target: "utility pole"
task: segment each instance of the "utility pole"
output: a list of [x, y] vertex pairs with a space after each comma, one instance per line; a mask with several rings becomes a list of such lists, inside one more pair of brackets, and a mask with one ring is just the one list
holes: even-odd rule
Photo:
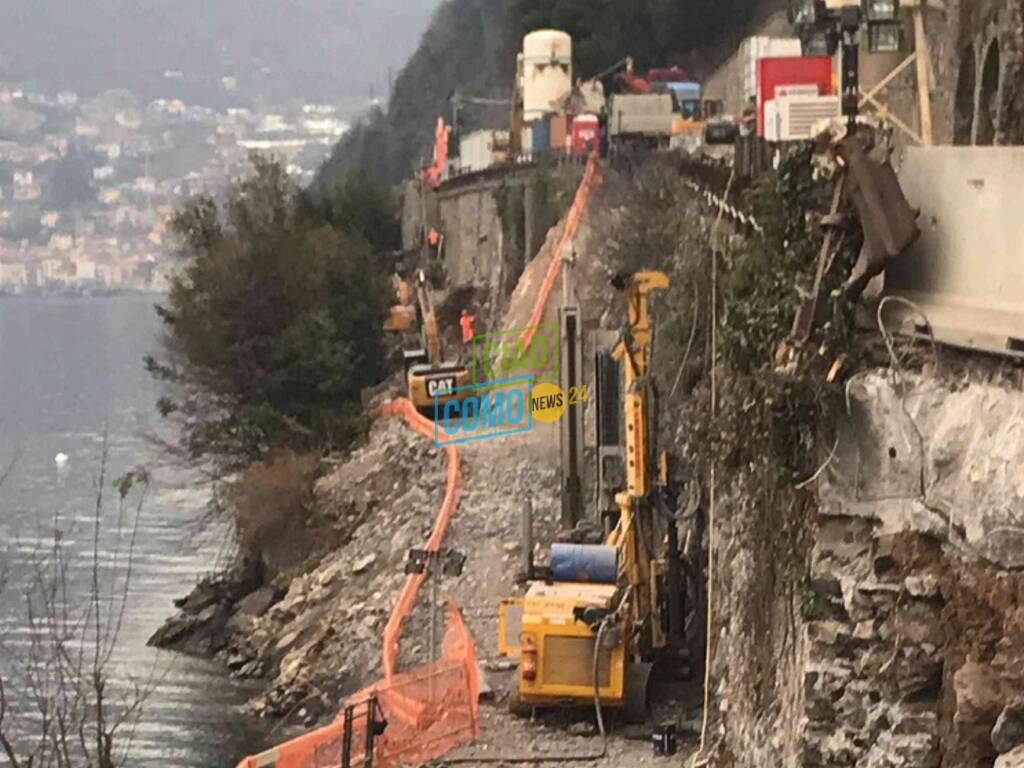
[[576, 256], [574, 240], [568, 249], [569, 255], [563, 257], [562, 282], [562, 305], [559, 311], [559, 384], [567, 400], [565, 413], [560, 420], [561, 491], [561, 524], [564, 529], [573, 529], [583, 517], [582, 463], [583, 441], [583, 406], [582, 335], [580, 331], [580, 313], [575, 301], [573, 275]]
[[[429, 661], [434, 662], [437, 657], [437, 649], [439, 644], [438, 631], [439, 582], [443, 576], [461, 576], [467, 555], [455, 550], [441, 550], [409, 549], [404, 569], [406, 574], [422, 574], [430, 583], [429, 652]], [[429, 698], [433, 700], [433, 675], [429, 680]]]

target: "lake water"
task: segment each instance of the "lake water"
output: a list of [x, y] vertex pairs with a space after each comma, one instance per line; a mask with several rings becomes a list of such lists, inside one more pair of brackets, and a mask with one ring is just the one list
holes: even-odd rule
[[[119, 505], [111, 481], [135, 465], [147, 465], [154, 477], [142, 508], [125, 618], [111, 672], [115, 684], [131, 680], [152, 681], [156, 688], [146, 701], [127, 766], [231, 767], [244, 755], [263, 747], [264, 724], [244, 714], [243, 704], [252, 691], [231, 680], [218, 664], [146, 648], [146, 640], [173, 611], [172, 600], [186, 593], [200, 576], [214, 569], [228, 553], [221, 551], [222, 536], [194, 536], [192, 524], [203, 508], [207, 494], [184, 470], [168, 467], [147, 437], [167, 428], [154, 407], [161, 390], [142, 368], [142, 356], [158, 349], [160, 325], [154, 313], [152, 296], [79, 299], [0, 298], [0, 473], [13, 462], [11, 472], [0, 489], [0, 564], [7, 565], [8, 585], [0, 597], [0, 671], [8, 673], [27, 644], [25, 590], [33, 559], [52, 542], [55, 519], [71, 558], [70, 583], [89, 584], [92, 556], [91, 535], [96, 503], [96, 487], [105, 441], [108, 457], [101, 562], [109, 562]], [[69, 457], [63, 469], [54, 462], [59, 452]]]

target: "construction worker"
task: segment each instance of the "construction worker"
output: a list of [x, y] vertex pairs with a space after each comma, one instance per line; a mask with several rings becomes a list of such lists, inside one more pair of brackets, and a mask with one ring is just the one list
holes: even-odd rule
[[461, 310], [460, 325], [462, 332], [462, 339], [464, 344], [468, 344], [471, 343], [474, 336], [474, 330], [473, 326], [474, 320], [474, 316], [468, 313], [466, 309]]
[[431, 227], [428, 234], [428, 243], [430, 251], [430, 255], [434, 258], [438, 258], [440, 254], [441, 243], [443, 239], [441, 235], [435, 228]]

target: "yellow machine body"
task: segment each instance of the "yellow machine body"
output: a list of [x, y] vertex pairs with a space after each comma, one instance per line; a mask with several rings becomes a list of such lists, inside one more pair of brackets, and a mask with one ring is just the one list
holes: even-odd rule
[[471, 376], [466, 366], [458, 363], [452, 363], [435, 365], [427, 363], [410, 367], [407, 377], [408, 383], [409, 398], [420, 412], [429, 417], [434, 419], [435, 407], [439, 410], [439, 415], [443, 414], [444, 405], [451, 400], [462, 400], [470, 394]]
[[[576, 620], [573, 609], [589, 606], [611, 610], [619, 589], [615, 584], [555, 583], [533, 582], [521, 601], [502, 603], [499, 634], [502, 639], [499, 650], [507, 655], [522, 654], [523, 647], [534, 647], [537, 660], [535, 675], [532, 679], [524, 679], [521, 668], [518, 691], [519, 704], [538, 706], [574, 705], [584, 700], [592, 702], [594, 695], [593, 668], [596, 634], [584, 623]], [[621, 642], [606, 642], [598, 657], [598, 692], [602, 705], [622, 706], [625, 690], [625, 645]], [[522, 606], [522, 616], [517, 646], [509, 646], [505, 641], [508, 608], [515, 603]]]
[[690, 107], [685, 114], [681, 114], [675, 119], [672, 129], [673, 135], [702, 135], [706, 123], [721, 116], [724, 111], [723, 100], [713, 99], [705, 99], [701, 100], [693, 99], [688, 101]]
[[[624, 372], [627, 487], [616, 496], [621, 518], [605, 543], [619, 550], [616, 584], [532, 581], [523, 598], [502, 601], [499, 618], [499, 651], [506, 655], [520, 655], [520, 666], [516, 702], [521, 705], [545, 706], [578, 705], [594, 701], [593, 668], [596, 632], [576, 615], [586, 607], [602, 609], [618, 617], [601, 638], [603, 647], [598, 658], [598, 695], [602, 705], [617, 707], [629, 706], [631, 666], [644, 667], [644, 650], [665, 645], [658, 613], [657, 580], [664, 570], [664, 562], [647, 557], [657, 542], [641, 542], [641, 527], [649, 538], [653, 527], [649, 522], [638, 526], [641, 502], [653, 485], [649, 448], [648, 394], [641, 381], [648, 373], [653, 335], [646, 296], [653, 290], [668, 288], [669, 280], [663, 273], [650, 271], [632, 274], [628, 290], [628, 333], [613, 351]], [[509, 613], [514, 605], [523, 608], [518, 645], [508, 642]], [[524, 664], [527, 654], [536, 654], [532, 671]]]
[[435, 311], [424, 273], [420, 271], [417, 279], [416, 292], [420, 310], [423, 349], [409, 354], [419, 361], [409, 366], [406, 373], [409, 398], [420, 413], [430, 418], [442, 415], [444, 405], [451, 400], [461, 400], [471, 395], [471, 375], [468, 367], [460, 362], [444, 362], [443, 346]]

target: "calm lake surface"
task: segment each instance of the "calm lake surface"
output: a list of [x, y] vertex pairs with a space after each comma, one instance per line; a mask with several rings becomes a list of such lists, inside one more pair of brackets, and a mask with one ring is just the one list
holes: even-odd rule
[[[142, 356], [158, 349], [160, 328], [153, 310], [154, 297], [76, 298], [0, 298], [0, 474], [13, 462], [11, 472], [0, 489], [0, 564], [6, 565], [9, 583], [0, 597], [0, 671], [8, 674], [27, 644], [25, 591], [34, 558], [52, 544], [54, 528], [60, 529], [71, 561], [70, 581], [80, 587], [91, 579], [97, 482], [106, 441], [107, 462], [100, 562], [112, 562], [119, 505], [112, 480], [138, 465], [146, 465], [154, 478], [142, 506], [125, 618], [111, 672], [114, 684], [154, 681], [155, 689], [148, 699], [134, 737], [128, 766], [232, 767], [244, 755], [262, 748], [265, 725], [245, 714], [242, 706], [252, 690], [229, 679], [221, 665], [146, 648], [146, 640], [173, 611], [172, 600], [186, 593], [201, 575], [215, 569], [227, 554], [222, 549], [225, 536], [195, 534], [193, 523], [203, 508], [207, 494], [187, 472], [166, 465], [146, 437], [166, 429], [154, 407], [161, 390], [142, 368]], [[68, 456], [63, 468], [54, 461], [58, 453]]]

